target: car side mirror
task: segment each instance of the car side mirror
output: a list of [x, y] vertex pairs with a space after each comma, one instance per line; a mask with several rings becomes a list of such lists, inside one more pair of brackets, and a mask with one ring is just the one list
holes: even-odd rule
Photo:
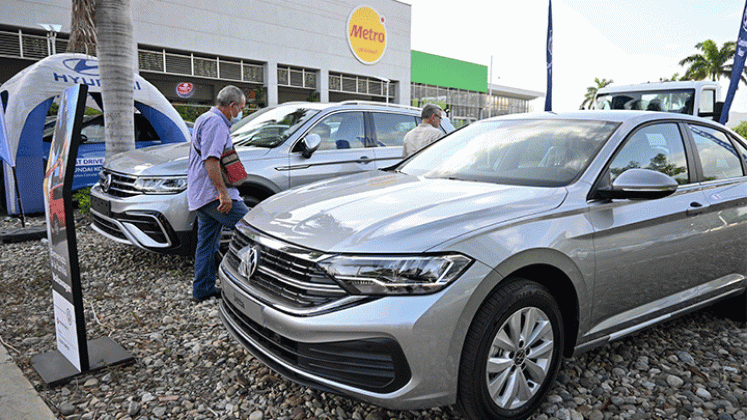
[[321, 137], [317, 134], [311, 133], [306, 135], [304, 139], [303, 138], [301, 142], [303, 150], [302, 151], [302, 156], [305, 158], [310, 158], [313, 153], [317, 150], [321, 143]]
[[656, 199], [665, 197], [673, 193], [677, 190], [678, 182], [668, 175], [654, 170], [635, 168], [626, 171], [619, 175], [612, 183], [610, 187], [600, 188], [597, 193], [598, 197], [610, 199]]

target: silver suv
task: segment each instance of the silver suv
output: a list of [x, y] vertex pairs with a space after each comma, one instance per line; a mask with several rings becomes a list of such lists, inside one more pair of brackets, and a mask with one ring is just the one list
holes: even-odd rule
[[[294, 381], [397, 409], [414, 409], [457, 403], [470, 419], [526, 419], [540, 406], [552, 385], [562, 357], [600, 346], [648, 326], [728, 298], [720, 307], [730, 309], [743, 322], [747, 313], [747, 175], [745, 140], [718, 123], [691, 116], [641, 111], [521, 114], [476, 122], [442, 139], [389, 170], [348, 176], [280, 193], [252, 209], [239, 224], [219, 271], [223, 293], [220, 310], [224, 325], [255, 357]], [[600, 395], [600, 406], [611, 394]]]
[[[270, 196], [286, 189], [333, 177], [384, 168], [401, 161], [403, 136], [420, 122], [420, 109], [392, 104], [350, 101], [339, 103], [289, 103], [264, 109], [249, 116], [232, 127], [233, 142], [250, 176], [239, 189], [244, 200], [250, 208]], [[100, 181], [91, 189], [91, 207], [94, 220], [92, 226], [95, 231], [115, 241], [131, 244], [154, 252], [188, 254], [193, 253], [196, 228], [195, 215], [188, 211], [186, 193], [189, 143], [156, 147], [123, 153], [105, 164]], [[440, 127], [446, 134], [454, 130], [451, 123], [446, 118]], [[308, 134], [317, 134], [321, 142], [307, 142]]]

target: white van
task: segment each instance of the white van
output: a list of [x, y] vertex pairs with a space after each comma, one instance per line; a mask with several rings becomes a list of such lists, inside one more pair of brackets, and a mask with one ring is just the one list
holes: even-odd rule
[[717, 82], [709, 81], [676, 81], [617, 86], [609, 86], [599, 89], [591, 109], [607, 110], [611, 109], [644, 110], [682, 113], [699, 116], [718, 120], [723, 104], [721, 100], [721, 87]]

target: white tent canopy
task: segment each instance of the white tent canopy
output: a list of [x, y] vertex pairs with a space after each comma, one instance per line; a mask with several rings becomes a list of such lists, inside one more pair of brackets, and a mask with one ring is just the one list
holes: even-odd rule
[[[18, 183], [24, 212], [43, 211], [43, 198], [41, 190], [41, 180], [43, 175], [42, 134], [46, 116], [52, 102], [64, 89], [76, 84], [87, 84], [90, 94], [100, 94], [102, 87], [96, 58], [82, 54], [64, 53], [48, 57], [24, 69], [0, 87], [0, 98], [5, 109], [6, 141], [11, 159], [16, 163]], [[190, 137], [186, 124], [174, 108], [157, 88], [135, 73], [134, 98], [135, 106], [149, 121], [164, 143], [188, 141]], [[8, 214], [17, 214], [19, 210], [12, 181], [13, 173], [9, 169], [10, 162], [5, 163], [5, 186]]]

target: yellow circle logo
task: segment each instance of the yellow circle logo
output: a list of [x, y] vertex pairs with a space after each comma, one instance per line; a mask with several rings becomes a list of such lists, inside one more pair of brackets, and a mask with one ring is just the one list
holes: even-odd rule
[[361, 6], [353, 10], [348, 20], [348, 41], [351, 49], [355, 57], [364, 64], [375, 64], [382, 58], [386, 49], [387, 41], [385, 22], [385, 18], [377, 13], [373, 8], [365, 6]]

